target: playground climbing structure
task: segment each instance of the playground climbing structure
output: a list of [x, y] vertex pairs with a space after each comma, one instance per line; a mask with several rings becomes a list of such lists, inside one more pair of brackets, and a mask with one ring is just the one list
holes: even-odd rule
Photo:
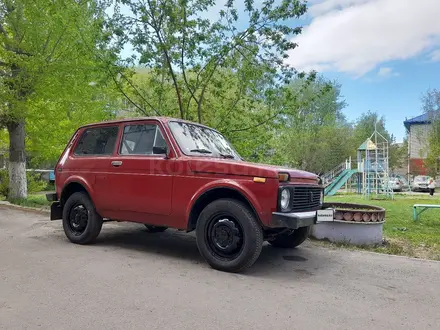
[[373, 134], [360, 145], [357, 151], [357, 161], [353, 162], [350, 158], [322, 176], [323, 182], [325, 186], [325, 196], [333, 196], [338, 191], [343, 188], [354, 187], [354, 190], [368, 199], [378, 195], [393, 198], [393, 192], [389, 184], [389, 144], [387, 139], [376, 130]]

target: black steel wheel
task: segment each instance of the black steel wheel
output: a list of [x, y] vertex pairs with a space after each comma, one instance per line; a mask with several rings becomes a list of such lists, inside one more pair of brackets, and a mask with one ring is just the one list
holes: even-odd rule
[[88, 216], [89, 218], [88, 212], [85, 206], [84, 205], [79, 203], [79, 204], [75, 205], [70, 209], [69, 216], [68, 227], [72, 234], [76, 236], [81, 236], [79, 235], [83, 234], [87, 227], [88, 221]]
[[223, 258], [226, 260], [232, 260], [236, 258], [242, 250], [244, 237], [242, 228], [238, 221], [233, 216], [229, 215], [225, 212], [225, 214], [220, 214], [212, 218], [209, 223], [205, 238], [211, 249], [219, 258]]
[[103, 219], [96, 211], [93, 203], [87, 194], [83, 192], [78, 192], [71, 195], [67, 200], [63, 207], [63, 227], [66, 237], [72, 242], [78, 244], [88, 244], [94, 242], [100, 232], [102, 227]]
[[263, 235], [261, 226], [252, 211], [246, 205], [239, 201], [232, 199], [219, 199], [206, 206], [201, 213], [198, 219], [196, 230], [197, 245], [201, 254], [210, 265], [212, 267], [221, 271], [234, 272], [239, 272], [251, 266], [256, 260], [261, 252], [263, 240]]

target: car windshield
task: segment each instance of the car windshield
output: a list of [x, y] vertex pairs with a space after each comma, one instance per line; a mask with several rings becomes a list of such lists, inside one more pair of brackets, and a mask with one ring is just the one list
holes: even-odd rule
[[183, 153], [190, 155], [203, 155], [222, 158], [241, 159], [241, 158], [224, 136], [214, 130], [198, 125], [181, 122], [170, 122], [169, 126]]
[[414, 181], [417, 182], [425, 182], [429, 180], [429, 177], [427, 176], [419, 176], [415, 177]]

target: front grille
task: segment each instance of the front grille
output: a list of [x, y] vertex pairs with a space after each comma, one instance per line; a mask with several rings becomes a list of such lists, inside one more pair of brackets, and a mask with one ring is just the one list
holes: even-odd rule
[[320, 187], [293, 186], [291, 192], [292, 199], [291, 204], [291, 212], [301, 212], [315, 210], [319, 208], [321, 204], [320, 205], [320, 200], [322, 188]]

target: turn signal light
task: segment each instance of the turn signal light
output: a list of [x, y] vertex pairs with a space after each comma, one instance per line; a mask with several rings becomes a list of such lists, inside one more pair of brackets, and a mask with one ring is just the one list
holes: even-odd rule
[[288, 173], [279, 173], [279, 180], [280, 182], [284, 182], [289, 181], [290, 176], [289, 175]]

